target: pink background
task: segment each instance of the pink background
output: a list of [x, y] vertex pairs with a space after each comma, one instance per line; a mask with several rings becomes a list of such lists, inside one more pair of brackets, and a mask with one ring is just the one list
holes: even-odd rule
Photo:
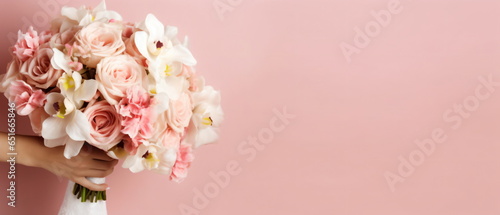
[[[462, 0], [418, 1], [400, 0], [399, 14], [392, 14], [391, 21], [370, 39], [370, 43], [351, 56], [349, 64], [339, 46], [344, 42], [353, 45], [356, 27], [362, 29], [376, 21], [369, 11], [387, 10], [390, 0], [343, 1], [306, 0], [199, 0], [195, 1], [107, 0], [108, 8], [120, 12], [127, 21], [142, 21], [148, 13], [153, 13], [165, 24], [178, 26], [181, 35], [189, 35], [191, 49], [198, 61], [197, 71], [222, 93], [226, 119], [222, 128], [222, 137], [218, 143], [200, 148], [195, 153], [196, 159], [186, 180], [180, 184], [169, 182], [165, 176], [150, 173], [134, 174], [120, 167], [108, 178], [111, 188], [108, 194], [109, 214], [147, 214], [265, 215], [286, 214], [387, 215], [500, 214], [500, 93], [498, 85], [488, 91], [477, 78], [492, 75], [493, 81], [500, 81], [500, 2], [493, 0], [468, 1]], [[17, 170], [17, 208], [6, 207], [7, 198], [1, 197], [0, 214], [56, 214], [67, 183], [42, 169], [19, 166]], [[59, 9], [61, 4], [46, 7], [51, 0], [2, 1], [0, 40], [0, 65], [3, 69], [10, 58], [7, 49], [11, 44], [7, 37], [23, 25], [23, 21], [56, 14], [42, 8]], [[274, 132], [270, 143], [259, 145], [262, 141], [257, 139], [259, 150], [246, 145], [241, 149], [257, 153], [254, 158], [237, 150], [249, 138], [264, 134], [275, 117], [274, 109], [282, 111], [284, 107], [295, 116], [283, 130]], [[218, 173], [234, 162], [239, 164], [240, 171], [231, 177], [226, 187], [209, 191], [210, 197], [206, 205], [193, 205], [195, 191], [216, 185], [209, 172]], [[399, 156], [407, 162], [411, 154], [418, 165], [403, 181], [395, 184], [393, 193], [384, 175], [387, 171], [398, 174]], [[422, 153], [414, 141], [432, 138], [432, 132], [440, 127], [447, 138], [441, 143], [435, 143], [435, 150], [422, 161]], [[5, 197], [7, 164], [0, 163], [1, 194]], [[224, 13], [222, 21], [213, 6], [213, 2], [222, 2], [233, 10]], [[98, 1], [58, 0], [70, 6], [97, 5]], [[0, 127], [6, 129], [6, 101], [2, 98]], [[454, 105], [464, 103], [469, 108], [463, 117], [453, 111]], [[474, 91], [479, 87], [482, 94], [491, 94], [487, 99], [478, 100]], [[194, 213], [181, 213], [180, 205], [193, 207]], [[18, 130], [29, 131], [29, 125], [18, 123]], [[38, 23], [38, 29], [47, 27]]]

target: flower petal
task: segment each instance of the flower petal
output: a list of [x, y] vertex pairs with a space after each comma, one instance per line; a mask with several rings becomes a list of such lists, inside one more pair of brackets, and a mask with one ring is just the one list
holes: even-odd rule
[[47, 95], [47, 100], [44, 107], [45, 112], [46, 112], [50, 115], [58, 114], [57, 113], [57, 111], [55, 110], [53, 105], [58, 102], [63, 101], [64, 101], [65, 97], [62, 94], [58, 93], [51, 93]]
[[123, 163], [122, 167], [124, 168], [128, 168], [131, 172], [135, 173], [143, 171], [145, 168], [142, 162], [142, 158], [141, 158], [136, 155], [129, 155], [125, 160]]
[[79, 20], [78, 14], [78, 10], [77, 8], [64, 6], [63, 8], [62, 6], [61, 12], [62, 16], [65, 16], [72, 20], [80, 21]]
[[104, 0], [100, 2], [98, 6], [95, 7], [94, 11], [105, 11], [107, 7], [106, 8], [106, 4]]
[[164, 89], [170, 99], [175, 100], [177, 100], [183, 91], [187, 88], [188, 84], [187, 80], [185, 78], [181, 77], [168, 77], [163, 81], [159, 83], [162, 85], [157, 87], [160, 88], [159, 92], [163, 91], [163, 89]]
[[90, 133], [91, 125], [87, 118], [85, 114], [78, 110], [76, 110], [67, 127], [66, 128], [66, 132], [70, 138], [76, 141], [85, 141], [89, 139], [90, 139]]
[[83, 103], [83, 101], [89, 101], [93, 98], [96, 93], [98, 86], [98, 82], [95, 80], [85, 80], [81, 86], [77, 89], [74, 95], [75, 102], [77, 103], [77, 106], [81, 106], [81, 103]]
[[155, 108], [156, 106], [155, 112], [159, 114], [165, 112], [169, 107], [170, 98], [169, 97], [167, 94], [162, 92], [163, 93], [160, 93], [156, 94], [154, 98], [156, 101], [157, 102]]
[[211, 143], [217, 140], [218, 136], [218, 134], [215, 128], [211, 127], [207, 127], [207, 128], [199, 130], [198, 132], [199, 132], [196, 137], [196, 141], [194, 147], [196, 148], [206, 144]]
[[152, 61], [152, 57], [149, 52], [147, 42], [148, 44], [148, 33], [147, 33], [143, 31], [139, 31], [134, 33], [134, 41], [138, 50], [148, 61]]
[[71, 75], [72, 79], [73, 77], [74, 84], [74, 88], [77, 89], [81, 86], [82, 82], [82, 77], [80, 73], [75, 71], [73, 71], [73, 73]]
[[100, 84], [98, 84], [98, 88], [101, 94], [104, 98], [109, 104], [114, 105], [118, 104], [118, 101], [112, 98], [108, 93], [104, 85]]
[[66, 72], [70, 72], [71, 70], [70, 66], [69, 65], [69, 61], [65, 58], [65, 54], [59, 50], [55, 48], [53, 48], [53, 51], [54, 53], [51, 59], [51, 64], [53, 68], [57, 69], [61, 69], [65, 71]]
[[60, 138], [66, 135], [65, 128], [66, 130], [67, 125], [67, 121], [63, 119], [56, 117], [50, 117], [45, 120], [44, 121], [42, 125], [42, 137], [45, 139], [51, 139], [51, 140]]
[[64, 150], [64, 156], [68, 159], [77, 155], [78, 155], [81, 149], [84, 144], [84, 141], [79, 141], [71, 140], [69, 137]]
[[95, 16], [95, 20], [99, 20], [104, 19], [107, 21], [112, 20], [116, 20], [120, 21], [122, 20], [122, 16], [118, 13], [114, 11], [98, 11]]
[[170, 40], [174, 39], [177, 35], [178, 34], [178, 30], [177, 27], [173, 26], [167, 26], [165, 32], [165, 36]]
[[45, 146], [50, 148], [60, 146], [65, 145], [68, 139], [70, 139], [66, 135], [60, 138], [54, 139], [44, 139], [44, 144]]
[[188, 66], [192, 66], [196, 65], [197, 61], [196, 60], [188, 49], [182, 45], [181, 46], [180, 44], [175, 46], [168, 50], [165, 54], [161, 56], [166, 62], [180, 62]]
[[148, 42], [150, 42], [159, 41], [163, 39], [163, 36], [165, 32], [164, 27], [164, 25], [152, 14], [148, 14], [145, 20], [145, 24], [147, 29], [149, 33], [149, 38]]

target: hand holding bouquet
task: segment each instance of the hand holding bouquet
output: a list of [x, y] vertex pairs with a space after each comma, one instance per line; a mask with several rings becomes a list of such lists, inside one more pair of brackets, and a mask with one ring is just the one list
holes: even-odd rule
[[[124, 159], [123, 166], [135, 173], [148, 169], [169, 176], [170, 180], [179, 182], [186, 177], [188, 168], [193, 159], [192, 149], [214, 141], [218, 138], [218, 128], [224, 115], [220, 106], [220, 93], [210, 86], [205, 86], [205, 80], [196, 74], [193, 67], [197, 62], [184, 43], [177, 39], [177, 27], [165, 26], [154, 16], [149, 14], [143, 22], [135, 23], [124, 22], [118, 13], [107, 10], [104, 2], [95, 8], [77, 8], [63, 7], [61, 16], [54, 19], [50, 30], [39, 32], [30, 27], [26, 32], [19, 32], [18, 41], [12, 48], [13, 59], [10, 63], [1, 83], [0, 88], [8, 99], [15, 104], [19, 115], [29, 116], [33, 131], [43, 137], [47, 147], [65, 146], [64, 154], [67, 159], [78, 154], [85, 142], [105, 151], [114, 159]], [[76, 184], [73, 191], [82, 199], [94, 201], [104, 199], [105, 193], [93, 193]]]

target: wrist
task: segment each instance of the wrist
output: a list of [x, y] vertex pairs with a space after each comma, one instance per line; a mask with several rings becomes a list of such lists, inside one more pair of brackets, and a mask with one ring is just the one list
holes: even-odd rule
[[46, 162], [47, 156], [47, 150], [48, 148], [44, 146], [43, 139], [40, 137], [24, 137], [21, 144], [18, 146], [23, 147], [22, 151], [23, 152], [18, 154], [18, 162], [23, 165], [33, 167], [43, 167]]

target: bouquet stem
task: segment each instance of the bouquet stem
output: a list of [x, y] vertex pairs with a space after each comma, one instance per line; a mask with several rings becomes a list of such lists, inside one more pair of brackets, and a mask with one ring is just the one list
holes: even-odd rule
[[[74, 181], [69, 181], [66, 191], [65, 196], [58, 215], [107, 215], [106, 202], [106, 195], [105, 191], [92, 191], [80, 185], [73, 182]], [[92, 182], [97, 184], [101, 184], [105, 182], [105, 178], [93, 178], [89, 177], [88, 179]]]
[[89, 201], [93, 203], [101, 200], [106, 200], [106, 191], [94, 191], [87, 188], [79, 184], [77, 184], [75, 183], [73, 187], [73, 191], [72, 193], [79, 199], [83, 202]]

